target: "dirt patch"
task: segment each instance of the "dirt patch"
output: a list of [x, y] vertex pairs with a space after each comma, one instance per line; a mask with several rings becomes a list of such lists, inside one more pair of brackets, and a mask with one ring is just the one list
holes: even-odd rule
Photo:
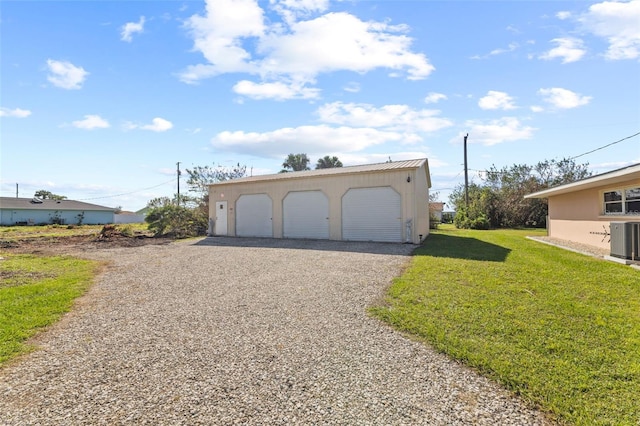
[[54, 255], [75, 253], [90, 250], [98, 250], [119, 247], [137, 247], [147, 245], [158, 245], [167, 244], [175, 240], [168, 238], [156, 238], [149, 234], [137, 233], [129, 235], [125, 235], [113, 228], [106, 228], [97, 235], [84, 235], [28, 238], [11, 240], [0, 240], [0, 250], [12, 253], [24, 253], [48, 255]]

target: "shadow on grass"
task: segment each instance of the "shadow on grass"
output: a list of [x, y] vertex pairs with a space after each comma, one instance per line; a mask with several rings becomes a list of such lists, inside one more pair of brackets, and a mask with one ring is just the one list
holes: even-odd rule
[[417, 256], [430, 256], [483, 261], [504, 262], [511, 250], [501, 246], [486, 242], [473, 238], [453, 236], [438, 234], [430, 234], [423, 245], [413, 253]]

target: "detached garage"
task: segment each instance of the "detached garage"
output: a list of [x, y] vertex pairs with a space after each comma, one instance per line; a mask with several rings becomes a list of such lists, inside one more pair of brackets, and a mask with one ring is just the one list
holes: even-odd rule
[[428, 201], [430, 181], [427, 159], [414, 160], [248, 177], [209, 185], [210, 217], [214, 224], [213, 235], [224, 236], [322, 239], [358, 241], [403, 242], [418, 243], [429, 234], [429, 210]]

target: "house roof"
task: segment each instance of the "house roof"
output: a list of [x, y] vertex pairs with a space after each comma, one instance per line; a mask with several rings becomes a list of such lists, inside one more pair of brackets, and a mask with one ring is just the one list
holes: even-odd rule
[[0, 197], [0, 209], [29, 210], [72, 210], [95, 211], [115, 211], [115, 209], [108, 207], [72, 200], [55, 200], [47, 199], [43, 200], [31, 198]]
[[581, 180], [540, 191], [527, 195], [523, 198], [543, 198], [578, 191], [624, 182], [633, 179], [638, 179], [640, 185], [640, 163], [593, 176]]
[[419, 159], [363, 165], [311, 170], [305, 171], [291, 172], [247, 177], [211, 184], [210, 186], [241, 183], [242, 182], [251, 182], [277, 180], [298, 179], [336, 175], [345, 175], [361, 173], [379, 172], [403, 170], [414, 170], [426, 165], [425, 169], [426, 171], [428, 187], [431, 187], [430, 177], [427, 158]]

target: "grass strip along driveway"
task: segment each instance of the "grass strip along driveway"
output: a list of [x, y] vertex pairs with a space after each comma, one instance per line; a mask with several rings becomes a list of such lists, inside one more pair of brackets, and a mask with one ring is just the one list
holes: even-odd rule
[[436, 348], [500, 381], [525, 399], [539, 405], [563, 422], [581, 425], [640, 425], [640, 273], [626, 266], [600, 260], [525, 239], [537, 231], [474, 231], [446, 229], [433, 232], [422, 247], [417, 250], [412, 265], [390, 288], [386, 306], [373, 308], [375, 314], [400, 329], [424, 339]]
[[25, 342], [41, 329], [55, 322], [70, 309], [75, 298], [83, 294], [90, 285], [97, 270], [98, 262], [67, 257], [40, 257], [32, 255], [11, 255], [3, 254], [0, 263], [0, 366], [10, 359], [31, 349]]

